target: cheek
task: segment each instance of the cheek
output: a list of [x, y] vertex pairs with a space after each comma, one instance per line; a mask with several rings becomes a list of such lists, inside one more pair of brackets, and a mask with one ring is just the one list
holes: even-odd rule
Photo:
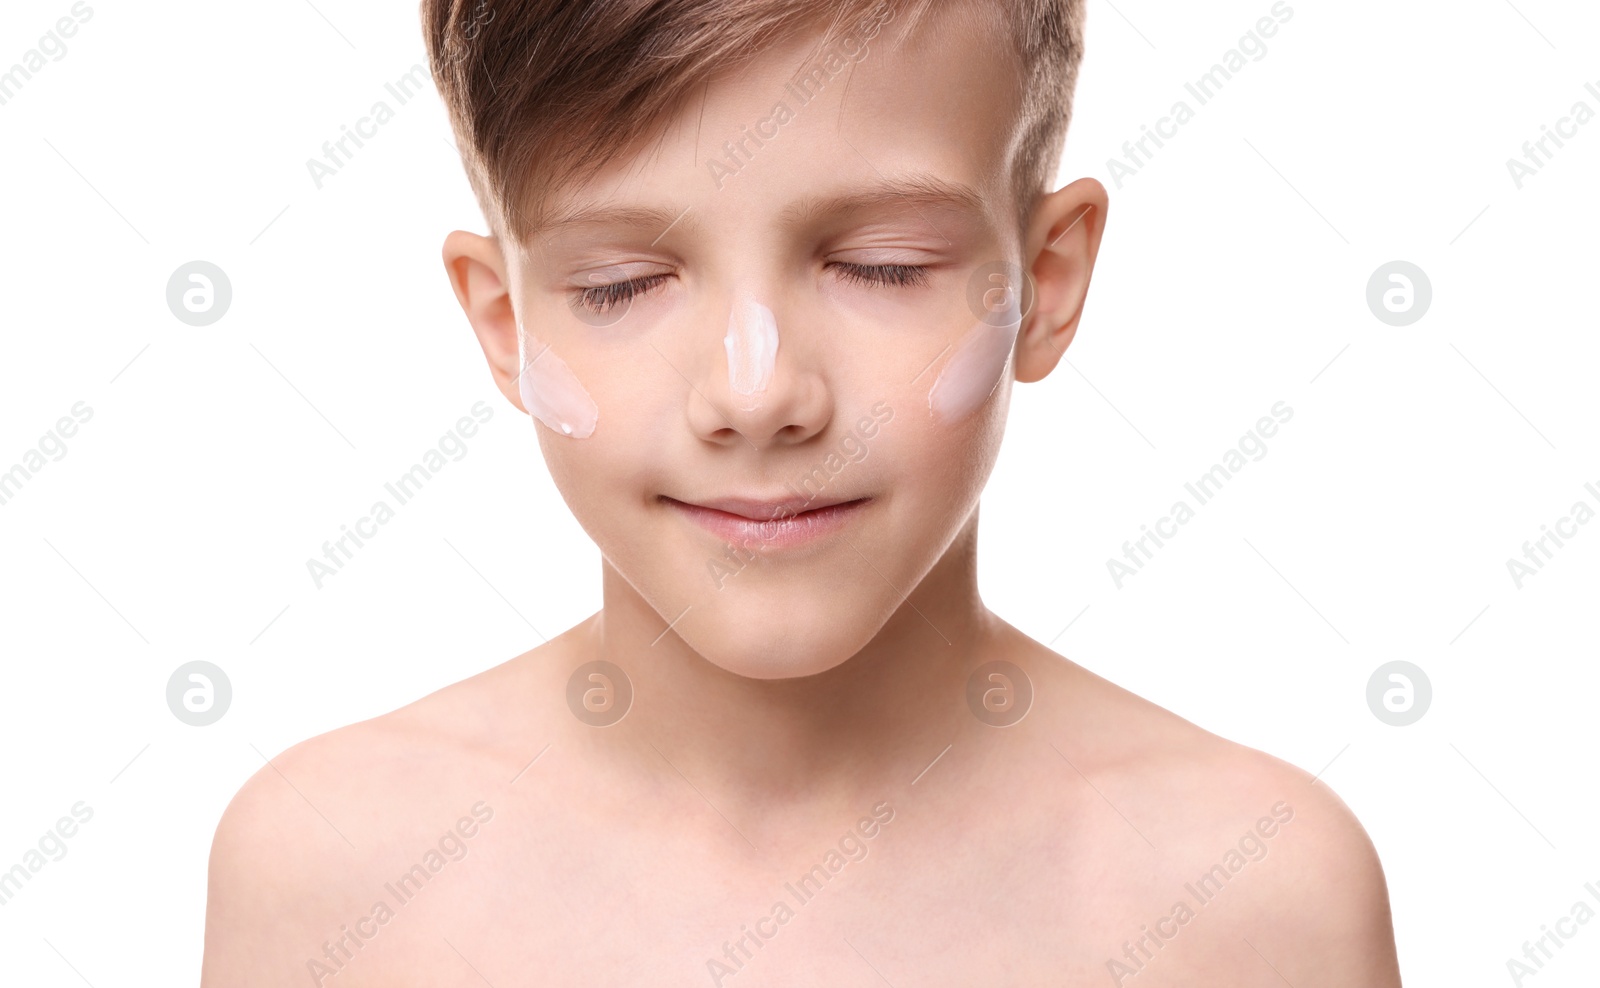
[[1004, 428], [1009, 396], [1009, 382], [1002, 376], [985, 384], [976, 404], [961, 420], [945, 421], [927, 407], [927, 391], [907, 402], [909, 413], [892, 421], [884, 432], [891, 432], [889, 455], [898, 458], [899, 492], [915, 498], [929, 510], [941, 514], [951, 510], [963, 515], [977, 499], [997, 459]]
[[530, 414], [552, 431], [573, 439], [585, 439], [592, 435], [598, 422], [600, 409], [588, 390], [554, 349], [526, 333], [520, 332], [523, 367], [518, 379], [519, 395]]
[[928, 407], [936, 421], [948, 426], [963, 422], [970, 416], [995, 392], [1004, 372], [1017, 332], [1017, 326], [995, 326], [980, 320], [964, 336], [930, 388], [928, 395]]
[[980, 410], [1001, 388], [1022, 321], [1023, 298], [1013, 287], [1019, 277], [1009, 270], [989, 273], [981, 282], [976, 278], [994, 266], [986, 265], [975, 272], [967, 290], [967, 301], [975, 320], [953, 344], [952, 350], [929, 389], [927, 400], [930, 414], [943, 425], [956, 427]]
[[591, 364], [580, 364], [573, 368], [592, 389], [592, 399], [599, 411], [600, 425], [580, 441], [554, 430], [537, 425], [538, 442], [550, 475], [579, 522], [595, 536], [590, 523], [603, 520], [616, 511], [635, 508], [637, 495], [663, 490], [685, 461], [685, 421], [680, 398], [669, 382], [652, 375], [661, 362], [650, 349], [627, 360], [612, 354], [611, 366], [601, 371]]
[[[632, 550], [629, 534], [635, 531], [633, 522], [643, 506], [638, 468], [640, 461], [636, 450], [613, 441], [613, 436], [618, 430], [608, 427], [585, 441], [572, 441], [543, 428], [539, 429], [539, 446], [551, 480], [577, 524], [607, 557], [629, 558]], [[615, 424], [621, 420], [607, 407], [607, 421]]]

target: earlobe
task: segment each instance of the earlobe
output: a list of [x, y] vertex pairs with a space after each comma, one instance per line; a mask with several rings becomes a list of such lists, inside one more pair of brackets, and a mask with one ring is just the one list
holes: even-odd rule
[[523, 409], [518, 386], [520, 353], [516, 313], [512, 302], [504, 253], [495, 239], [457, 230], [447, 235], [442, 253], [445, 268], [453, 290], [484, 352], [497, 387], [516, 408]]
[[1029, 383], [1046, 377], [1059, 362], [1076, 333], [1104, 229], [1108, 198], [1101, 182], [1085, 177], [1045, 197], [1036, 211], [1027, 239], [1028, 269], [1034, 283], [1034, 308], [1025, 318], [1018, 338], [1015, 375], [1018, 382]]

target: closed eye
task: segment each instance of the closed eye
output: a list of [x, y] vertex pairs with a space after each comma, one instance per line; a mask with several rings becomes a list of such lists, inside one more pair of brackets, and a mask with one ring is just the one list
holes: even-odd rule
[[835, 262], [831, 265], [838, 268], [842, 276], [858, 283], [882, 286], [905, 287], [919, 287], [927, 284], [929, 276], [926, 266], [885, 264], [877, 265], [867, 265], [845, 262]]
[[645, 277], [573, 290], [573, 302], [597, 313], [604, 313], [618, 305], [630, 302], [636, 298], [653, 290], [665, 282], [669, 275], [657, 274]]

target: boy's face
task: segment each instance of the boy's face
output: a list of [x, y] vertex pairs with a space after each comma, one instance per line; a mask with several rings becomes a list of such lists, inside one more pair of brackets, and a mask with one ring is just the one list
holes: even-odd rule
[[[493, 241], [458, 233], [445, 245], [447, 266], [503, 390], [514, 403], [537, 406], [539, 441], [557, 487], [606, 560], [694, 651], [724, 669], [757, 679], [811, 675], [838, 665], [869, 642], [968, 527], [1000, 446], [1012, 381], [1047, 374], [1071, 338], [1104, 220], [1104, 189], [1090, 180], [1047, 197], [1027, 230], [1018, 231], [1009, 162], [1020, 97], [1011, 45], [996, 28], [974, 31], [953, 19], [956, 5], [943, 5], [911, 42], [896, 48], [901, 24], [870, 14], [850, 36], [818, 49], [816, 36], [796, 39], [706, 86], [704, 99], [684, 108], [659, 143], [590, 176], [565, 199], [573, 221], [537, 232], [526, 249], [499, 251]], [[931, 647], [945, 645], [938, 614], [905, 625]]]

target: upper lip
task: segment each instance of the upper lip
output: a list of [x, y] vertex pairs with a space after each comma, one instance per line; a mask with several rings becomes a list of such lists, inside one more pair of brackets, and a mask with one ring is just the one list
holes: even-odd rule
[[864, 497], [820, 496], [808, 500], [790, 495], [776, 498], [725, 497], [690, 500], [663, 496], [668, 500], [691, 506], [714, 510], [756, 521], [780, 520], [805, 512], [868, 499]]

